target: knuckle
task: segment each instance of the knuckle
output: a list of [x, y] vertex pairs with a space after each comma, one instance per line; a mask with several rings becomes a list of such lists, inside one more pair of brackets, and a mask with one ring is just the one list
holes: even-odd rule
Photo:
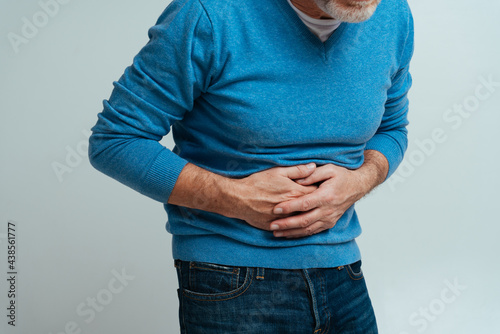
[[335, 194], [332, 192], [327, 193], [324, 197], [324, 200], [328, 203], [330, 203], [335, 202], [336, 198]]
[[295, 197], [299, 197], [303, 195], [303, 192], [297, 189], [292, 189], [290, 192], [290, 196]]
[[309, 227], [305, 229], [305, 234], [308, 236], [310, 236], [314, 234], [314, 230], [310, 227]]
[[304, 211], [308, 211], [311, 207], [311, 201], [307, 199], [302, 202], [302, 210]]
[[311, 223], [310, 219], [308, 218], [303, 218], [299, 223], [300, 227], [306, 228], [310, 228], [309, 227]]
[[329, 218], [335, 219], [335, 215], [336, 211], [332, 208], [328, 208], [325, 213], [326, 213], [325, 216], [327, 217], [331, 217]]

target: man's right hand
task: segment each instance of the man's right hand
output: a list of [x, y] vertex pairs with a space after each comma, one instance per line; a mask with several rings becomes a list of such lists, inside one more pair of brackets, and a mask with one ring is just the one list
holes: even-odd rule
[[318, 187], [313, 185], [303, 186], [293, 181], [305, 175], [309, 176], [314, 172], [316, 165], [312, 163], [307, 165], [301, 165], [289, 167], [276, 167], [256, 173], [242, 179], [234, 179], [235, 191], [232, 195], [235, 199], [235, 205], [232, 214], [234, 217], [244, 220], [249, 224], [257, 228], [270, 231], [270, 223], [274, 220], [285, 217], [290, 215], [277, 215], [273, 213], [274, 206], [282, 202], [300, 197], [313, 192]]
[[309, 177], [315, 170], [317, 166], [313, 163], [306, 165], [300, 165], [288, 167], [276, 167], [252, 174], [242, 179], [232, 179], [208, 171], [190, 163], [183, 167], [167, 203], [217, 213], [229, 217], [240, 219], [257, 228], [270, 231], [270, 222], [289, 215], [277, 215], [273, 213], [273, 209], [278, 203], [303, 196], [312, 192], [318, 188], [314, 185], [302, 186], [293, 180]]

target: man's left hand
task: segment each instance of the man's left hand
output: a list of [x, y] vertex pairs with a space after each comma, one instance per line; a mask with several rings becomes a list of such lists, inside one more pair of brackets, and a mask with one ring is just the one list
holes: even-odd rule
[[276, 237], [297, 238], [313, 235], [333, 227], [342, 216], [351, 206], [384, 180], [388, 169], [388, 163], [384, 156], [376, 151], [365, 151], [365, 163], [358, 170], [351, 170], [331, 164], [320, 166], [309, 177], [295, 181], [304, 186], [320, 183], [318, 189], [311, 193], [296, 199], [283, 202], [275, 206], [274, 214], [287, 214], [298, 213], [295, 215], [276, 220], [271, 223], [271, 229]]

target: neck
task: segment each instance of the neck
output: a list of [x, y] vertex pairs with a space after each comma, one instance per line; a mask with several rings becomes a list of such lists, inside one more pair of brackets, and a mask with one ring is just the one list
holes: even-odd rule
[[316, 19], [331, 19], [333, 18], [319, 8], [314, 1], [315, 0], [290, 0], [290, 1], [295, 7], [309, 16]]

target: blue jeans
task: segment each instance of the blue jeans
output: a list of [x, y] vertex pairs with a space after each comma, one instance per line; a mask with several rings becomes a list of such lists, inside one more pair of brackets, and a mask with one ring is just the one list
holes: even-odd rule
[[179, 313], [181, 333], [193, 334], [198, 333], [210, 334], [215, 333], [246, 333], [321, 334], [325, 333], [346, 334], [371, 334], [378, 333], [375, 317], [361, 268], [361, 261], [349, 265], [333, 268], [297, 269], [293, 270], [250, 267], [238, 267], [199, 262], [174, 260], [179, 284], [178, 294], [180, 306]]

